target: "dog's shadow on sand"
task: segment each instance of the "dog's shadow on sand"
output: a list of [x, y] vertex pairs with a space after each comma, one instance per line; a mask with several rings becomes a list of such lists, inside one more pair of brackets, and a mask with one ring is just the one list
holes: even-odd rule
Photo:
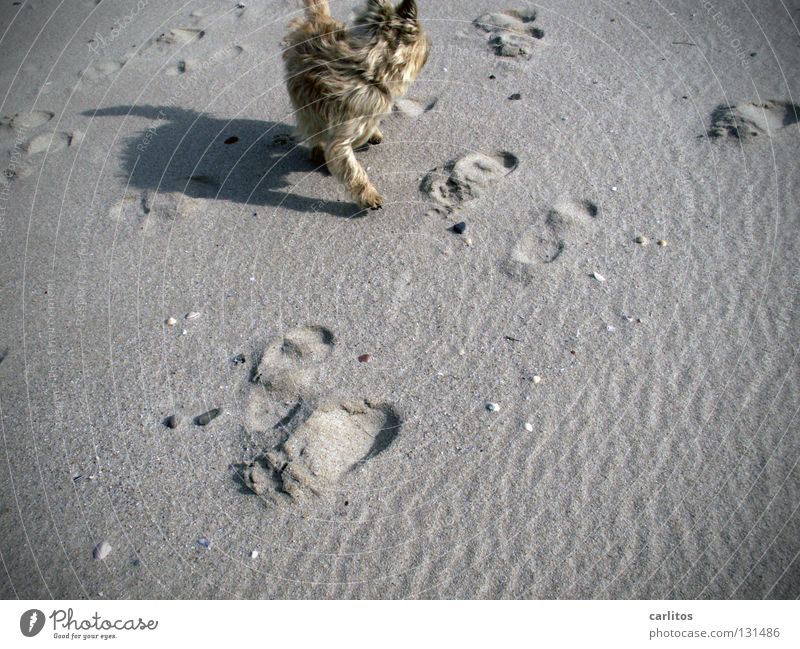
[[[328, 201], [313, 197], [314, 178], [322, 178], [323, 171], [309, 161], [307, 148], [296, 145], [288, 125], [278, 122], [243, 119], [224, 120], [185, 108], [144, 106], [118, 106], [86, 111], [82, 114], [95, 118], [137, 116], [155, 120], [154, 124], [138, 134], [126, 139], [122, 156], [122, 164], [129, 187], [160, 192], [178, 192], [194, 198], [219, 199], [261, 207], [268, 206], [303, 212], [321, 212], [351, 218], [359, 213], [358, 206], [348, 201]], [[310, 196], [299, 195], [288, 177], [293, 173], [298, 173], [296, 180]], [[302, 174], [311, 174], [304, 180]]]

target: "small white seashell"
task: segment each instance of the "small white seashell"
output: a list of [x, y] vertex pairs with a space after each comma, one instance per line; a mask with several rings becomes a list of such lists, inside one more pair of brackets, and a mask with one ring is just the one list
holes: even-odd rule
[[259, 551], [255, 550], [254, 549], [251, 553], [251, 559], [255, 559], [259, 557]]
[[177, 321], [174, 317], [170, 317], [165, 321], [166, 325], [171, 327], [177, 325]]
[[524, 429], [529, 432], [533, 432], [534, 428], [532, 424], [528, 422], [527, 421], [524, 425]]
[[96, 560], [103, 560], [112, 552], [112, 547], [107, 541], [103, 541], [96, 545], [93, 551], [93, 558]]
[[493, 412], [498, 412], [500, 409], [500, 405], [496, 403], [491, 402], [489, 403], [488, 403], [486, 407], [488, 411]]
[[668, 245], [666, 240], [659, 240], [657, 243], [657, 245], [661, 247], [665, 247]]
[[187, 314], [186, 313], [185, 319], [188, 320], [193, 320], [199, 318], [201, 314], [197, 312], [191, 312]]
[[612, 186], [611, 189], [612, 192], [617, 192], [618, 190], [619, 189], [615, 186]]
[[464, 243], [468, 246], [472, 246], [473, 244], [473, 240], [471, 237], [467, 237], [464, 239]]
[[649, 243], [649, 239], [645, 236], [643, 235], [639, 235], [635, 238], [635, 242], [642, 245], [646, 245]]
[[537, 375], [535, 375], [532, 380], [534, 384], [538, 384], [540, 383], [542, 379], [541, 376]]
[[605, 282], [606, 280], [604, 276], [597, 272], [593, 272], [593, 278], [598, 281], [601, 282]]

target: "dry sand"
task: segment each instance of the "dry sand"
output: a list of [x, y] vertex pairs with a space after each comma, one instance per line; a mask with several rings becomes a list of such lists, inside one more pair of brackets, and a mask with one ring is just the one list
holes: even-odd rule
[[[357, 154], [388, 201], [381, 212], [360, 213], [333, 179], [317, 171], [290, 136], [293, 119], [282, 79], [280, 40], [299, 3], [292, 0], [177, 2], [64, 2], [33, 0], [0, 8], [0, 143], [6, 177], [0, 196], [0, 425], [4, 455], [0, 475], [0, 594], [7, 598], [450, 598], [794, 598], [800, 595], [800, 440], [798, 436], [798, 246], [800, 134], [793, 107], [800, 93], [797, 3], [712, 1], [623, 2], [552, 0], [529, 6], [492, 0], [420, 2], [434, 46], [428, 67], [384, 127], [386, 142]], [[335, 0], [334, 14], [345, 18], [357, 2]], [[221, 414], [201, 427], [193, 419], [214, 408]]]

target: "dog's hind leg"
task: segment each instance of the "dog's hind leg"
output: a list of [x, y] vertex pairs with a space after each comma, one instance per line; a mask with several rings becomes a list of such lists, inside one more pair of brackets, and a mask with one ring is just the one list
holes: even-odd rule
[[372, 184], [366, 172], [356, 158], [353, 149], [353, 143], [363, 137], [357, 126], [346, 124], [332, 130], [331, 138], [326, 145], [325, 156], [329, 171], [341, 182], [345, 185], [361, 208], [379, 209], [382, 205], [383, 198]]
[[323, 144], [316, 144], [312, 146], [310, 152], [310, 156], [311, 162], [319, 168], [323, 167], [326, 163], [325, 154], [325, 148]]

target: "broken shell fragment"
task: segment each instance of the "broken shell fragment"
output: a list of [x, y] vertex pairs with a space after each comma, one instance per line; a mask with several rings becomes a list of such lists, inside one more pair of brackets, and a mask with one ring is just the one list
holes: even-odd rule
[[103, 560], [112, 552], [112, 547], [107, 541], [103, 541], [96, 545], [93, 551], [93, 558], [96, 560]]

